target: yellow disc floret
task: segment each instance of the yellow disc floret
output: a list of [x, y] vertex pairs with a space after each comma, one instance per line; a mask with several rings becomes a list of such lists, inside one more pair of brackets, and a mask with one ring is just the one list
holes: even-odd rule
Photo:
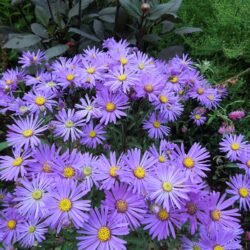
[[114, 103], [110, 102], [109, 101], [106, 105], [106, 111], [111, 112], [115, 110], [116, 109], [116, 105]]
[[121, 60], [120, 61], [122, 65], [126, 65], [128, 62], [128, 60], [124, 57], [123, 57], [119, 59]]
[[30, 234], [31, 233], [34, 233], [36, 229], [36, 227], [34, 226], [30, 226], [28, 230]]
[[224, 250], [224, 247], [219, 245], [215, 245], [213, 248], [213, 250]]
[[196, 120], [200, 120], [201, 118], [201, 116], [197, 114], [196, 113], [195, 118]]
[[239, 150], [240, 147], [238, 143], [232, 143], [231, 145], [231, 149], [235, 151]]
[[26, 129], [28, 130], [24, 130], [23, 133], [24, 137], [27, 137], [25, 138], [30, 137], [33, 135], [33, 130], [31, 129]]
[[45, 98], [43, 97], [36, 97], [35, 102], [38, 106], [40, 106], [44, 105], [45, 101]]
[[109, 171], [109, 175], [112, 177], [116, 177], [117, 176], [117, 172], [116, 171], [120, 168], [117, 166], [113, 166], [111, 167], [110, 167]]
[[158, 158], [158, 160], [160, 163], [164, 163], [166, 160], [164, 156], [160, 155]]
[[249, 194], [249, 190], [246, 188], [243, 187], [239, 189], [239, 195], [244, 198], [247, 198]]
[[195, 164], [193, 159], [190, 157], [186, 157], [185, 159], [184, 157], [183, 164], [186, 168], [193, 168]]
[[139, 69], [142, 70], [146, 67], [145, 66], [143, 63], [140, 63], [138, 66]]
[[168, 98], [166, 96], [162, 95], [160, 95], [160, 99], [159, 97], [161, 103], [167, 103], [168, 102]]
[[43, 195], [43, 191], [39, 189], [35, 190], [32, 192], [32, 198], [35, 200], [40, 200], [41, 199]]
[[118, 212], [123, 213], [127, 211], [127, 206], [128, 208], [127, 203], [127, 202], [123, 200], [118, 200], [115, 205], [115, 206], [118, 211]]
[[52, 172], [51, 167], [46, 161], [43, 165], [42, 170], [47, 173], [51, 173]]
[[89, 133], [89, 137], [93, 138], [96, 137], [96, 132], [93, 130], [92, 129]]
[[102, 242], [108, 241], [111, 237], [111, 232], [109, 228], [107, 227], [101, 227], [100, 229], [99, 227], [97, 238], [98, 236], [98, 239]]
[[247, 167], [250, 168], [250, 161], [249, 159], [246, 163]]
[[145, 171], [141, 166], [137, 166], [134, 170], [133, 172], [135, 177], [139, 179], [143, 179], [145, 176]]
[[165, 209], [161, 209], [157, 214], [158, 219], [162, 220], [163, 221], [167, 220], [169, 218], [169, 214], [168, 213]]
[[210, 213], [210, 216], [213, 221], [219, 221], [220, 220], [221, 214], [220, 210], [216, 209], [214, 211], [213, 209]]
[[86, 176], [90, 176], [92, 173], [92, 168], [90, 167], [85, 167], [83, 170], [84, 175]]
[[198, 88], [197, 91], [198, 94], [201, 95], [204, 93], [204, 89], [202, 88]]
[[62, 199], [60, 200], [58, 205], [59, 209], [63, 212], [68, 212], [72, 207], [72, 202], [67, 198]]
[[153, 85], [151, 84], [147, 84], [144, 86], [144, 90], [149, 93], [151, 93], [153, 90]]
[[172, 190], [172, 184], [169, 182], [163, 182], [162, 185], [162, 189], [166, 192], [171, 192]]
[[154, 123], [153, 121], [153, 125], [155, 128], [159, 128], [161, 125], [161, 123], [159, 121], [155, 121]]
[[91, 67], [87, 69], [87, 73], [90, 74], [96, 73], [95, 72], [95, 68], [93, 67]]
[[74, 76], [73, 74], [68, 74], [66, 78], [67, 78], [68, 81], [73, 81], [75, 77]]
[[21, 157], [17, 157], [13, 162], [12, 165], [15, 166], [19, 166], [23, 163], [23, 159]]
[[7, 223], [7, 225], [8, 229], [12, 230], [16, 228], [16, 221], [14, 220], [9, 220]]
[[67, 120], [65, 123], [66, 128], [71, 128], [75, 125], [74, 124], [71, 120]]
[[63, 173], [66, 178], [70, 178], [75, 175], [75, 171], [74, 168], [70, 167], [72, 166], [67, 166], [66, 168], [65, 166]]
[[127, 75], [126, 74], [122, 74], [117, 77], [119, 81], [125, 81], [127, 79]]
[[172, 76], [174, 77], [171, 77], [169, 81], [173, 83], [177, 83], [179, 80], [180, 79], [176, 76]]

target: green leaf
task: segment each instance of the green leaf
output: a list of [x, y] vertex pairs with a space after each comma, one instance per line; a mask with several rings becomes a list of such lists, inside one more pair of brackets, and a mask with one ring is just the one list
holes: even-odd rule
[[81, 30], [76, 28], [71, 28], [70, 27], [69, 32], [75, 33], [87, 38], [96, 42], [98, 42], [101, 40], [99, 39], [95, 36], [91, 34], [88, 33], [82, 29]]
[[48, 38], [48, 33], [46, 29], [41, 24], [37, 23], [33, 23], [32, 25], [31, 23], [31, 29], [33, 32], [35, 34], [43, 38]]
[[114, 23], [115, 21], [115, 14], [116, 8], [114, 7], [107, 7], [109, 8], [105, 8], [100, 11], [99, 11], [98, 15], [99, 13], [99, 17], [102, 21], [110, 23]]
[[159, 19], [162, 15], [167, 14], [175, 14], [180, 7], [182, 2], [182, 0], [172, 0], [165, 4], [159, 4], [152, 8], [150, 12], [149, 13], [148, 19], [153, 21]]
[[93, 25], [94, 30], [96, 34], [100, 39], [104, 39], [104, 27], [102, 22], [96, 19], [95, 18]]
[[[68, 16], [68, 18], [71, 19], [73, 17], [78, 15], [79, 13], [79, 3], [78, 3], [69, 11]], [[83, 10], [87, 8], [94, 0], [81, 0], [81, 10]]]
[[41, 38], [39, 36], [31, 34], [23, 35], [16, 34], [15, 36], [6, 43], [5, 42], [4, 48], [7, 48], [20, 49], [32, 46], [40, 42], [41, 40]]
[[1, 142], [0, 145], [0, 151], [1, 151], [9, 147], [8, 143], [6, 142]]
[[165, 60], [167, 60], [175, 56], [176, 55], [177, 55], [181, 56], [183, 52], [184, 49], [183, 46], [177, 45], [175, 46], [171, 46], [167, 48], [162, 50], [158, 55], [158, 58]]
[[148, 34], [144, 36], [143, 37], [144, 42], [145, 41], [154, 43], [159, 41], [160, 39], [161, 41], [161, 37], [160, 37], [156, 34]]
[[46, 56], [48, 59], [61, 55], [67, 51], [69, 47], [66, 45], [57, 45], [55, 46], [50, 48], [45, 51]]
[[120, 3], [123, 8], [132, 16], [136, 18], [140, 17], [142, 14], [140, 7], [140, 2], [137, 0], [121, 0]]
[[202, 29], [201, 28], [193, 27], [180, 27], [182, 28], [175, 29], [174, 33], [179, 34], [177, 35], [181, 35], [188, 34], [198, 32], [202, 32]]
[[38, 21], [45, 26], [47, 26], [49, 22], [50, 18], [50, 15], [48, 11], [43, 7], [39, 5], [36, 5], [35, 10], [35, 15]]

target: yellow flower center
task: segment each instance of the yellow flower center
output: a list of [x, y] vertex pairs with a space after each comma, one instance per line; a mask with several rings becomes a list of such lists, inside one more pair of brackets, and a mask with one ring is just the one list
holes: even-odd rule
[[88, 77], [86, 81], [86, 83], [90, 83], [91, 81], [90, 77]]
[[92, 129], [89, 133], [89, 137], [93, 138], [96, 137], [96, 132], [93, 130]]
[[92, 173], [92, 168], [90, 167], [85, 167], [83, 170], [84, 175], [86, 176], [90, 176]]
[[126, 74], [122, 74], [117, 77], [119, 81], [125, 81], [127, 79], [127, 75]]
[[161, 125], [159, 121], [155, 121], [154, 123], [153, 121], [153, 125], [155, 128], [159, 128]]
[[0, 199], [1, 201], [4, 197], [4, 195], [2, 194], [0, 194]]
[[47, 173], [51, 173], [52, 172], [51, 167], [47, 162], [45, 162], [42, 168], [43, 171]]
[[68, 166], [64, 168], [64, 175], [66, 178], [70, 178], [75, 175], [75, 171], [74, 168], [70, 167], [72, 166]]
[[41, 97], [36, 97], [35, 102], [36, 104], [40, 106], [44, 105], [45, 101], [45, 98]]
[[149, 93], [151, 93], [153, 91], [153, 87], [152, 84], [147, 84], [144, 86], [144, 90]]
[[145, 176], [145, 171], [141, 166], [137, 166], [136, 170], [135, 168], [133, 172], [135, 177], [139, 179], [143, 179]]
[[219, 221], [220, 220], [221, 214], [220, 210], [216, 209], [214, 211], [213, 209], [210, 213], [210, 216], [213, 221]]
[[90, 105], [86, 107], [86, 110], [89, 111], [93, 109], [93, 106], [90, 106]]
[[25, 106], [22, 106], [18, 109], [23, 113], [25, 112], [29, 109]]
[[231, 149], [235, 151], [239, 150], [240, 147], [238, 143], [232, 143], [231, 145]]
[[224, 247], [219, 245], [215, 245], [213, 249], [214, 250], [224, 250]]
[[193, 203], [189, 202], [186, 204], [187, 212], [191, 215], [192, 215], [196, 214], [197, 210], [197, 206]]
[[95, 72], [95, 68], [93, 67], [91, 67], [87, 69], [87, 73], [90, 74], [96, 73]]
[[195, 164], [193, 159], [190, 157], [186, 157], [185, 159], [184, 157], [183, 164], [186, 168], [193, 168]]
[[178, 94], [179, 92], [179, 95], [183, 95], [184, 93], [184, 91], [183, 90], [179, 90]]
[[65, 124], [66, 128], [72, 128], [74, 125], [74, 123], [70, 120], [66, 121]]
[[24, 130], [23, 133], [24, 137], [27, 137], [25, 138], [30, 137], [33, 135], [33, 130], [31, 129], [27, 129], [29, 130]]
[[33, 56], [33, 61], [36, 61], [37, 59], [37, 57], [35, 56]]
[[115, 110], [116, 109], [116, 105], [114, 103], [110, 102], [109, 101], [106, 105], [106, 111], [111, 112]]
[[8, 79], [5, 81], [7, 85], [10, 85], [14, 82], [12, 80]]
[[158, 158], [158, 160], [160, 163], [164, 163], [166, 160], [164, 156], [160, 155]]
[[250, 161], [249, 159], [246, 163], [247, 167], [249, 167], [250, 169]]
[[32, 193], [32, 198], [35, 200], [40, 200], [41, 199], [43, 195], [43, 191], [38, 189], [36, 191], [35, 189]]
[[98, 236], [98, 239], [102, 242], [108, 241], [111, 237], [111, 232], [109, 228], [107, 227], [101, 227], [100, 229], [99, 227], [97, 238]]
[[58, 205], [59, 209], [63, 212], [68, 212], [72, 207], [72, 202], [67, 198], [62, 199], [60, 200]]
[[12, 165], [15, 166], [19, 166], [23, 163], [23, 159], [21, 157], [17, 157], [13, 162]]
[[75, 78], [73, 74], [68, 74], [66, 78], [67, 78], [68, 82], [69, 81], [75, 80], [73, 79]]
[[55, 82], [50, 81], [50, 82], [47, 83], [47, 86], [50, 87], [54, 87], [56, 85]]
[[7, 223], [7, 225], [8, 229], [12, 230], [16, 228], [16, 221], [14, 220], [9, 220]]
[[116, 177], [117, 176], [117, 172], [116, 171], [120, 168], [117, 166], [112, 166], [111, 168], [110, 166], [109, 173], [111, 177]]
[[193, 246], [193, 250], [201, 250], [201, 248], [199, 246], [195, 245]]
[[213, 95], [208, 95], [208, 99], [211, 101], [213, 101], [215, 99]]
[[249, 190], [246, 188], [243, 187], [239, 189], [239, 195], [244, 198], [248, 197], [249, 193]]
[[125, 58], [124, 57], [120, 58], [120, 61], [122, 65], [126, 65], [128, 62], [129, 61]]
[[34, 233], [36, 229], [36, 227], [34, 226], [30, 226], [28, 230], [30, 234], [31, 233]]
[[174, 77], [171, 77], [169, 81], [173, 83], [177, 83], [179, 79], [177, 76], [172, 76]]
[[165, 209], [161, 209], [157, 214], [158, 219], [162, 220], [163, 221], [167, 220], [169, 218], [169, 214], [168, 213]]
[[171, 192], [172, 190], [172, 184], [169, 182], [163, 182], [162, 185], [162, 189], [166, 192]]
[[201, 95], [204, 93], [204, 89], [202, 88], [198, 88], [197, 91], [198, 94]]
[[196, 113], [195, 118], [196, 120], [200, 120], [201, 118], [201, 116], [197, 114]]
[[140, 63], [138, 66], [139, 69], [142, 70], [146, 67], [145, 66], [143, 63]]
[[123, 213], [127, 211], [127, 206], [128, 208], [127, 203], [127, 202], [123, 200], [118, 200], [115, 205], [115, 206], [118, 211], [118, 212]]
[[167, 103], [168, 102], [168, 98], [166, 96], [162, 95], [160, 95], [160, 99], [159, 97], [161, 103]]

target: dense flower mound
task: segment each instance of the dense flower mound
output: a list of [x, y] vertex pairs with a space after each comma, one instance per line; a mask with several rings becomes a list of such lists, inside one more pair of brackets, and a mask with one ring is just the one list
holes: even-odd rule
[[[227, 134], [218, 146], [228, 159], [237, 163], [243, 174], [232, 176], [228, 183], [227, 193], [223, 194], [211, 190], [206, 181], [207, 174], [211, 169], [211, 156], [205, 147], [196, 141], [190, 148], [171, 142], [168, 138], [171, 133], [170, 125], [181, 117], [186, 103], [191, 102], [198, 104], [189, 116], [195, 127], [206, 123], [206, 113], [217, 107], [226, 94], [226, 90], [220, 86], [213, 86], [195, 69], [191, 60], [185, 54], [182, 58], [176, 57], [167, 62], [160, 61], [150, 57], [133, 48], [125, 41], [116, 42], [113, 38], [103, 42], [103, 51], [94, 48], [85, 50], [72, 58], [61, 57], [54, 61], [48, 62], [43, 52], [24, 52], [19, 61], [21, 67], [4, 71], [0, 84], [0, 113], [13, 117], [13, 121], [8, 127], [6, 139], [12, 150], [9, 154], [0, 157], [0, 177], [2, 181], [15, 182], [14, 188], [0, 190], [1, 205], [0, 220], [0, 239], [6, 249], [13, 245], [28, 248], [44, 242], [49, 234], [61, 235], [64, 230], [75, 231], [79, 249], [126, 249], [126, 238], [135, 231], [142, 230], [148, 233], [152, 240], [159, 241], [179, 237], [181, 232], [186, 232], [181, 239], [182, 249], [225, 250], [241, 248], [240, 244], [243, 231], [240, 224], [240, 209], [247, 212], [250, 208], [250, 146], [241, 135]], [[128, 119], [132, 119], [138, 114], [142, 114], [144, 119], [134, 122], [141, 131], [150, 143], [147, 149], [130, 147], [126, 140], [126, 132], [135, 128], [127, 126]], [[122, 135], [122, 147], [112, 144], [119, 131]], [[148, 110], [140, 110], [142, 101]]]

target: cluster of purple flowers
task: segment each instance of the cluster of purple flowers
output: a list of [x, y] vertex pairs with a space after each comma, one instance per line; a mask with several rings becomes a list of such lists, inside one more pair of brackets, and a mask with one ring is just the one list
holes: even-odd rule
[[[4, 73], [0, 83], [0, 111], [4, 114], [10, 112], [14, 118], [14, 123], [8, 126], [7, 141], [12, 148], [12, 155], [0, 156], [0, 179], [6, 181], [16, 181], [16, 186], [13, 193], [3, 189], [0, 193], [2, 210], [0, 214], [0, 239], [6, 248], [18, 242], [23, 247], [28, 248], [45, 240], [47, 230], [54, 230], [58, 235], [62, 229], [75, 228], [78, 234], [78, 249], [126, 249], [126, 241], [121, 237], [141, 227], [148, 231], [152, 239], [162, 240], [171, 237], [175, 238], [178, 230], [187, 225], [191, 235], [199, 236], [197, 241], [185, 237], [181, 240], [183, 249], [205, 249], [217, 250], [240, 249], [240, 238], [242, 231], [239, 218], [240, 214], [235, 205], [238, 201], [241, 209], [250, 210], [250, 146], [244, 141], [242, 136], [228, 135], [221, 143], [221, 151], [226, 153], [229, 160], [238, 162], [239, 167], [246, 171], [246, 175], [239, 175], [232, 177], [229, 183], [228, 196], [211, 190], [206, 182], [207, 172], [211, 170], [210, 153], [201, 145], [195, 142], [189, 150], [165, 139], [171, 132], [167, 124], [176, 121], [182, 114], [186, 100], [194, 99], [200, 104], [190, 115], [191, 120], [199, 126], [206, 122], [205, 113], [216, 107], [226, 94], [226, 89], [211, 86], [193, 66], [192, 61], [185, 56], [174, 58], [167, 63], [151, 58], [130, 46], [126, 41], [117, 42], [113, 39], [107, 39], [103, 45], [106, 52], [95, 49], [88, 49], [72, 58], [60, 58], [52, 63], [48, 63], [43, 52], [24, 52], [19, 62], [23, 69], [9, 70]], [[147, 131], [150, 138], [160, 139], [159, 144], [153, 145], [146, 151], [136, 148], [121, 153], [109, 152], [105, 155], [94, 155], [85, 148], [95, 149], [105, 143], [106, 127], [125, 117], [133, 102], [142, 98], [147, 100], [153, 110], [143, 122], [142, 127]], [[95, 188], [101, 190], [105, 195], [99, 208], [92, 208], [90, 195]], [[33, 67], [38, 68], [34, 75], [29, 74], [26, 68]], [[20, 85], [28, 91], [22, 97], [18, 90]], [[76, 102], [73, 98], [80, 95]]]

